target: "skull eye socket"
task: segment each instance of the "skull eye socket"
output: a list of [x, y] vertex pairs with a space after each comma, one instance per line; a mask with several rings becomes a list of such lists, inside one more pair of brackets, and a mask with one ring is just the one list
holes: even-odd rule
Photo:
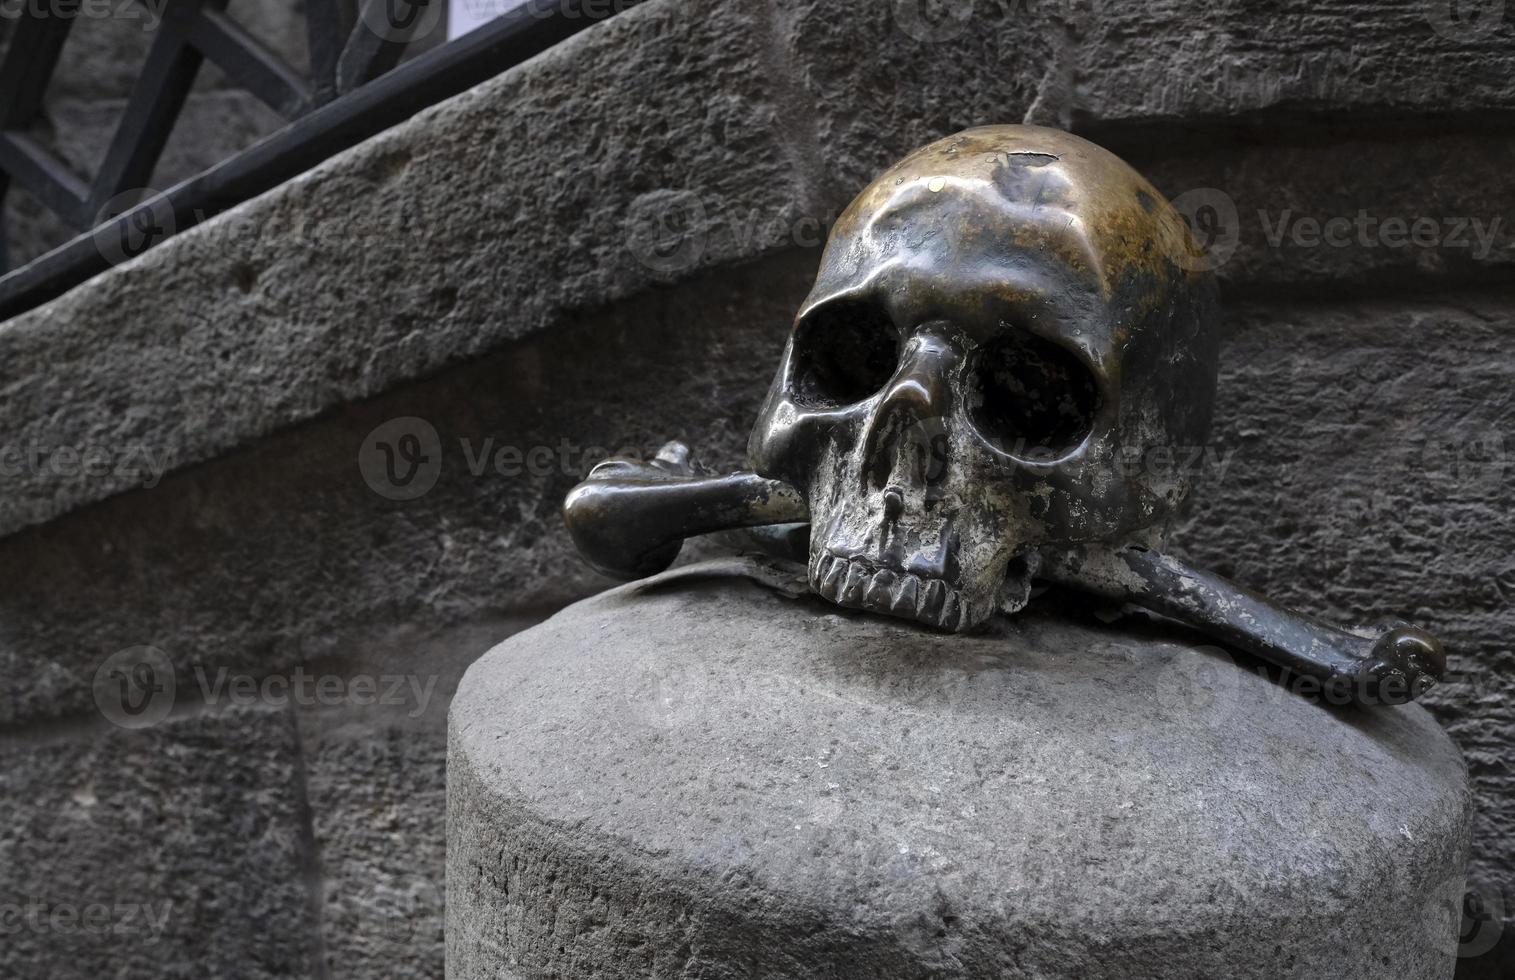
[[798, 401], [818, 407], [836, 407], [864, 400], [880, 390], [897, 370], [899, 349], [898, 332], [885, 311], [866, 302], [838, 301], [815, 310], [798, 325], [793, 340], [794, 388]]
[[977, 389], [969, 414], [981, 435], [999, 451], [1018, 458], [1047, 462], [1065, 456], [1077, 448], [1089, 434], [1102, 401], [1097, 381], [1084, 362], [1067, 349], [1022, 330], [1006, 326], [1006, 332], [979, 351], [974, 377]]

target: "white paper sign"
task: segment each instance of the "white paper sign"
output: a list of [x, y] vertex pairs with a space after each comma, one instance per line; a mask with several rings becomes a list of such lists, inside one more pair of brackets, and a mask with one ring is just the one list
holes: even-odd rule
[[530, 0], [449, 0], [448, 13], [448, 39], [453, 40], [471, 31], [506, 12], [525, 3]]

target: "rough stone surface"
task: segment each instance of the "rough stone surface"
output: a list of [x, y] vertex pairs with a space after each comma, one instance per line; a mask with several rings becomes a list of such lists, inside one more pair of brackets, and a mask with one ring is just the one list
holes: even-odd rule
[[[707, 269], [818, 242], [837, 211], [882, 165], [922, 141], [977, 122], [1063, 122], [1149, 153], [1175, 145], [1174, 132], [1220, 152], [1219, 160], [1178, 165], [1173, 188], [1235, 174], [1245, 240], [1232, 277], [1319, 284], [1368, 264], [1387, 281], [1414, 266], [1492, 277], [1508, 268], [1509, 239], [1498, 239], [1496, 261], [1471, 262], [1455, 247], [1357, 249], [1368, 257], [1284, 246], [1259, 250], [1251, 203], [1276, 179], [1270, 162], [1233, 160], [1232, 145], [1258, 143], [1256, 124], [1379, 119], [1378, 141], [1399, 113], [1417, 118], [1416, 165], [1451, 173], [1449, 191], [1415, 191], [1408, 166], [1394, 171], [1382, 200], [1337, 190], [1343, 179], [1363, 186], [1348, 150], [1324, 173], [1308, 150], [1290, 151], [1300, 166], [1281, 190], [1333, 217], [1361, 206], [1440, 220], [1500, 214], [1509, 141], [1475, 141], [1473, 159], [1452, 169], [1435, 160], [1440, 129], [1428, 116], [1509, 109], [1508, 23], [1488, 37], [1441, 36], [1426, 26], [1438, 5], [1399, 0], [1382, 19], [1354, 3], [1274, 8], [1231, 4], [1194, 11], [1179, 3], [1137, 8], [981, 0], [947, 5], [804, 0], [739, 5], [656, 0], [627, 12], [40, 309], [0, 328], [0, 354], [24, 381], [0, 393], [0, 419], [16, 440], [113, 447], [154, 441], [173, 470], [509, 342], [560, 318]], [[15, 530], [131, 487], [131, 480], [25, 475], [0, 503], [0, 531]], [[16, 223], [43, 232], [47, 224], [20, 202]], [[1371, 173], [1391, 172], [1399, 155], [1390, 149]], [[1263, 193], [1261, 206], [1283, 208], [1294, 198]], [[1205, 131], [1216, 120], [1242, 130]]]
[[[1515, 169], [1515, 142], [1506, 137], [1467, 133], [1409, 133], [1389, 146], [1380, 138], [1345, 137], [1325, 143], [1299, 134], [1262, 143], [1249, 141], [1172, 153], [1139, 134], [1129, 138], [1112, 133], [1112, 144], [1192, 218], [1199, 218], [1202, 241], [1210, 242], [1210, 260], [1232, 296], [1334, 296], [1402, 290], [1408, 281], [1445, 289], [1508, 282], [1515, 259], [1515, 184], [1505, 177]], [[1217, 210], [1200, 217], [1195, 210], [1208, 205]]]
[[1077, 38], [1074, 121], [1182, 122], [1253, 117], [1290, 121], [1308, 113], [1359, 119], [1368, 114], [1507, 112], [1515, 108], [1515, 29], [1501, 4], [1460, 4], [1437, 0], [1288, 0], [1266, 3], [1242, 0], [1200, 5], [1180, 0], [1131, 5], [1112, 0], [1071, 0], [1066, 4]]
[[171, 721], [137, 733], [106, 727], [7, 739], [0, 751], [0, 795], [5, 801], [0, 830], [0, 975], [17, 978], [155, 980], [171, 976], [212, 976], [229, 980], [318, 977], [318, 930], [306, 881], [311, 869], [296, 738], [290, 712], [235, 709]]
[[[322, 935], [330, 977], [440, 977], [442, 956], [434, 921], [442, 889], [442, 763], [446, 699], [466, 663], [513, 629], [608, 584], [575, 557], [558, 515], [562, 496], [592, 462], [613, 449], [649, 452], [671, 435], [688, 439], [713, 466], [736, 467], [796, 298], [807, 287], [813, 256], [793, 256], [643, 296], [432, 380], [412, 385], [41, 527], [0, 539], [0, 658], [7, 676], [0, 701], [0, 730], [45, 731], [97, 713], [90, 685], [106, 656], [136, 644], [153, 643], [172, 660], [183, 710], [205, 708], [203, 678], [332, 677], [348, 692], [359, 675], [412, 676], [433, 695], [418, 720], [408, 681], [393, 712], [355, 705], [350, 697], [302, 714], [304, 776], [309, 786], [311, 836], [320, 859]], [[425, 418], [443, 440], [435, 487], [413, 500], [393, 500], [368, 485], [360, 468], [370, 432], [394, 418]], [[183, 792], [213, 792], [217, 771], [183, 773]], [[199, 976], [197, 954], [175, 949], [168, 961]]]
[[1172, 635], [1029, 611], [977, 636], [945, 636], [873, 617], [843, 614], [814, 597], [788, 598], [739, 575], [750, 563], [699, 565], [581, 602], [493, 650], [468, 670], [453, 705], [449, 754], [448, 976], [1042, 977], [1147, 977], [1450, 978], [1457, 924], [1436, 911], [1443, 894], [1460, 894], [1471, 801], [1459, 752], [1421, 707], [1338, 713], [1294, 695], [1216, 651]]
[[[111, 652], [146, 642], [160, 646], [186, 678], [199, 666], [259, 676], [323, 657], [347, 635], [386, 624], [445, 624], [556, 608], [608, 584], [578, 559], [559, 517], [562, 498], [594, 462], [619, 449], [650, 455], [668, 438], [684, 438], [713, 466], [739, 466], [750, 426], [785, 338], [789, 315], [813, 268], [813, 257], [790, 256], [676, 290], [659, 291], [521, 343], [445, 376], [397, 390], [209, 465], [189, 470], [45, 526], [0, 539], [0, 660], [6, 697], [0, 699], [0, 726], [94, 711], [91, 678]], [[436, 430], [438, 451], [430, 490], [405, 500], [411, 486], [388, 483], [377, 442], [423, 426]]]
[[971, 24], [950, 15], [953, 5], [947, 3], [943, 16], [933, 17], [928, 4], [905, 2], [858, 3], [851, 0], [773, 0], [775, 32], [793, 117], [790, 129], [796, 150], [815, 160], [822, 175], [823, 218], [834, 219], [853, 197], [885, 168], [921, 145], [973, 126], [1041, 120], [1056, 114], [1063, 49], [1061, 24], [1054, 4], [980, 5]]
[[[0, 542], [0, 659], [5, 665], [7, 726], [93, 711], [88, 682], [108, 652], [155, 641], [189, 677], [197, 664], [260, 676], [367, 646], [376, 625], [487, 620], [516, 612], [544, 612], [606, 584], [576, 561], [556, 513], [592, 447], [653, 447], [670, 435], [688, 439], [716, 466], [736, 465], [795, 303], [808, 287], [814, 256], [795, 255], [656, 291], [426, 382], [408, 386], [165, 481]], [[1467, 753], [1479, 799], [1472, 873], [1490, 898], [1510, 894], [1511, 798], [1508, 639], [1512, 625], [1500, 558], [1515, 552], [1507, 469], [1489, 469], [1481, 444], [1488, 431], [1508, 433], [1511, 301], [1493, 293], [1458, 300], [1233, 306], [1234, 338], [1224, 352], [1217, 446], [1238, 449], [1225, 473], [1202, 473], [1195, 517], [1177, 538], [1191, 556], [1320, 615], [1349, 619], [1399, 613], [1423, 619], [1449, 637], [1457, 676], [1433, 702]], [[388, 744], [388, 727], [355, 721], [342, 748], [307, 749], [323, 791], [320, 839], [332, 850], [328, 915], [351, 928], [332, 945], [334, 969], [405, 953], [435, 964], [435, 950], [400, 946], [385, 923], [411, 892], [365, 893], [363, 882], [392, 880], [425, 891], [413, 870], [425, 863], [437, 788], [421, 747], [405, 746], [412, 771], [375, 796], [394, 805], [395, 835], [383, 838], [343, 829], [366, 815], [344, 807], [349, 777], [360, 785], [383, 765], [356, 749], [359, 743]], [[369, 489], [357, 467], [365, 436], [387, 419], [428, 418], [446, 440], [438, 485], [415, 501], [391, 501]], [[1354, 488], [1372, 488], [1391, 516], [1408, 506], [1444, 523], [1436, 576], [1392, 555], [1356, 506]], [[1429, 484], [1410, 478], [1399, 436], [1433, 434], [1439, 425], [1453, 441]], [[495, 449], [548, 447], [550, 463], [530, 471], [495, 468]], [[1496, 481], [1486, 494], [1446, 482], [1447, 466], [1461, 459]], [[1505, 980], [1493, 953], [1464, 960], [1464, 978]], [[469, 472], [469, 452], [489, 460], [478, 477]], [[407, 847], [418, 857], [395, 866], [392, 854]], [[1326, 529], [1339, 552], [1333, 561], [1320, 539]]]
[[356, 727], [350, 732], [326, 739], [321, 754], [311, 760], [313, 804], [316, 808], [326, 884], [323, 921], [328, 969], [332, 978], [431, 978], [443, 975], [443, 883], [439, 872], [444, 860], [445, 750], [440, 737], [417, 737], [404, 729]]
[[[1515, 509], [1515, 389], [1515, 333], [1507, 297], [1468, 295], [1457, 306], [1417, 302], [1237, 307], [1232, 340], [1224, 350], [1212, 450], [1221, 465], [1208, 467], [1176, 542], [1194, 560], [1296, 608], [1339, 622], [1369, 622], [1388, 617], [1408, 618], [1433, 630], [1448, 644], [1453, 676], [1430, 696], [1429, 705], [1463, 748], [1478, 799], [1472, 878], [1488, 908], [1515, 913], [1515, 772], [1510, 769], [1515, 736]], [[1489, 924], [1467, 951], [1469, 976], [1505, 976], [1485, 953]]]
[[451, 630], [424, 632], [409, 628], [387, 629], [343, 646], [348, 649], [308, 666], [323, 675], [372, 679], [373, 694], [302, 705], [301, 728], [315, 843], [322, 858], [324, 945], [329, 980], [419, 980], [443, 975], [446, 715], [458, 681], [467, 665], [501, 638], [535, 622], [537, 616], [473, 623]]

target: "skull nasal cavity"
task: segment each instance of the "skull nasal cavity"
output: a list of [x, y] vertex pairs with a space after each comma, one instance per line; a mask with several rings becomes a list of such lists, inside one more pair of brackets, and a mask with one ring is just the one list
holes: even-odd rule
[[879, 492], [896, 483], [927, 489], [938, 485], [946, 478], [950, 456], [950, 446], [944, 419], [939, 416], [921, 415], [916, 404], [908, 400], [886, 401], [869, 423], [865, 436], [863, 464], [861, 471], [864, 492]]
[[886, 311], [865, 301], [839, 300], [813, 311], [798, 325], [793, 340], [792, 359], [795, 397], [800, 402], [816, 407], [831, 408], [859, 402], [874, 395], [895, 373], [898, 360], [898, 333]]
[[880, 490], [898, 476], [914, 486], [931, 486], [945, 477], [948, 456], [947, 417], [952, 401], [951, 378], [958, 355], [952, 347], [929, 333], [921, 332], [908, 347], [901, 364], [888, 386], [875, 414], [869, 420], [865, 431], [863, 476], [866, 490]]
[[1047, 461], [1062, 457], [1078, 447], [1089, 434], [1102, 401], [1098, 383], [1085, 362], [1069, 350], [1020, 329], [1006, 327], [1006, 332], [979, 352], [974, 376], [975, 390], [970, 415], [977, 430], [997, 450], [1018, 458]]

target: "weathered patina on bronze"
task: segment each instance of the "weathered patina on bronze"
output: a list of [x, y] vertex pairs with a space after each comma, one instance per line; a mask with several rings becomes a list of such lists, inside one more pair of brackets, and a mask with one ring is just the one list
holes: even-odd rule
[[660, 572], [674, 561], [685, 538], [718, 531], [807, 521], [807, 509], [803, 497], [792, 486], [746, 473], [715, 475], [703, 472], [682, 443], [670, 442], [651, 462], [617, 457], [596, 465], [586, 480], [571, 491], [564, 503], [565, 520], [579, 553], [597, 570], [614, 577], [632, 579]]
[[1214, 400], [1219, 324], [1215, 282], [1181, 215], [1133, 169], [1097, 145], [1060, 131], [1019, 125], [975, 128], [920, 149], [881, 175], [844, 212], [829, 238], [814, 287], [803, 304], [748, 445], [752, 472], [715, 476], [699, 472], [675, 443], [651, 463], [615, 459], [596, 468], [565, 503], [565, 516], [580, 550], [602, 571], [633, 578], [668, 566], [685, 536], [721, 529], [809, 521], [808, 570], [811, 589], [830, 601], [961, 632], [1025, 606], [1038, 579], [1146, 607], [1368, 702], [1409, 701], [1441, 677], [1446, 659], [1437, 640], [1402, 623], [1365, 637], [1310, 620], [1161, 553], [1167, 522], [1192, 483], [1192, 467], [1171, 465], [1204, 447]]

